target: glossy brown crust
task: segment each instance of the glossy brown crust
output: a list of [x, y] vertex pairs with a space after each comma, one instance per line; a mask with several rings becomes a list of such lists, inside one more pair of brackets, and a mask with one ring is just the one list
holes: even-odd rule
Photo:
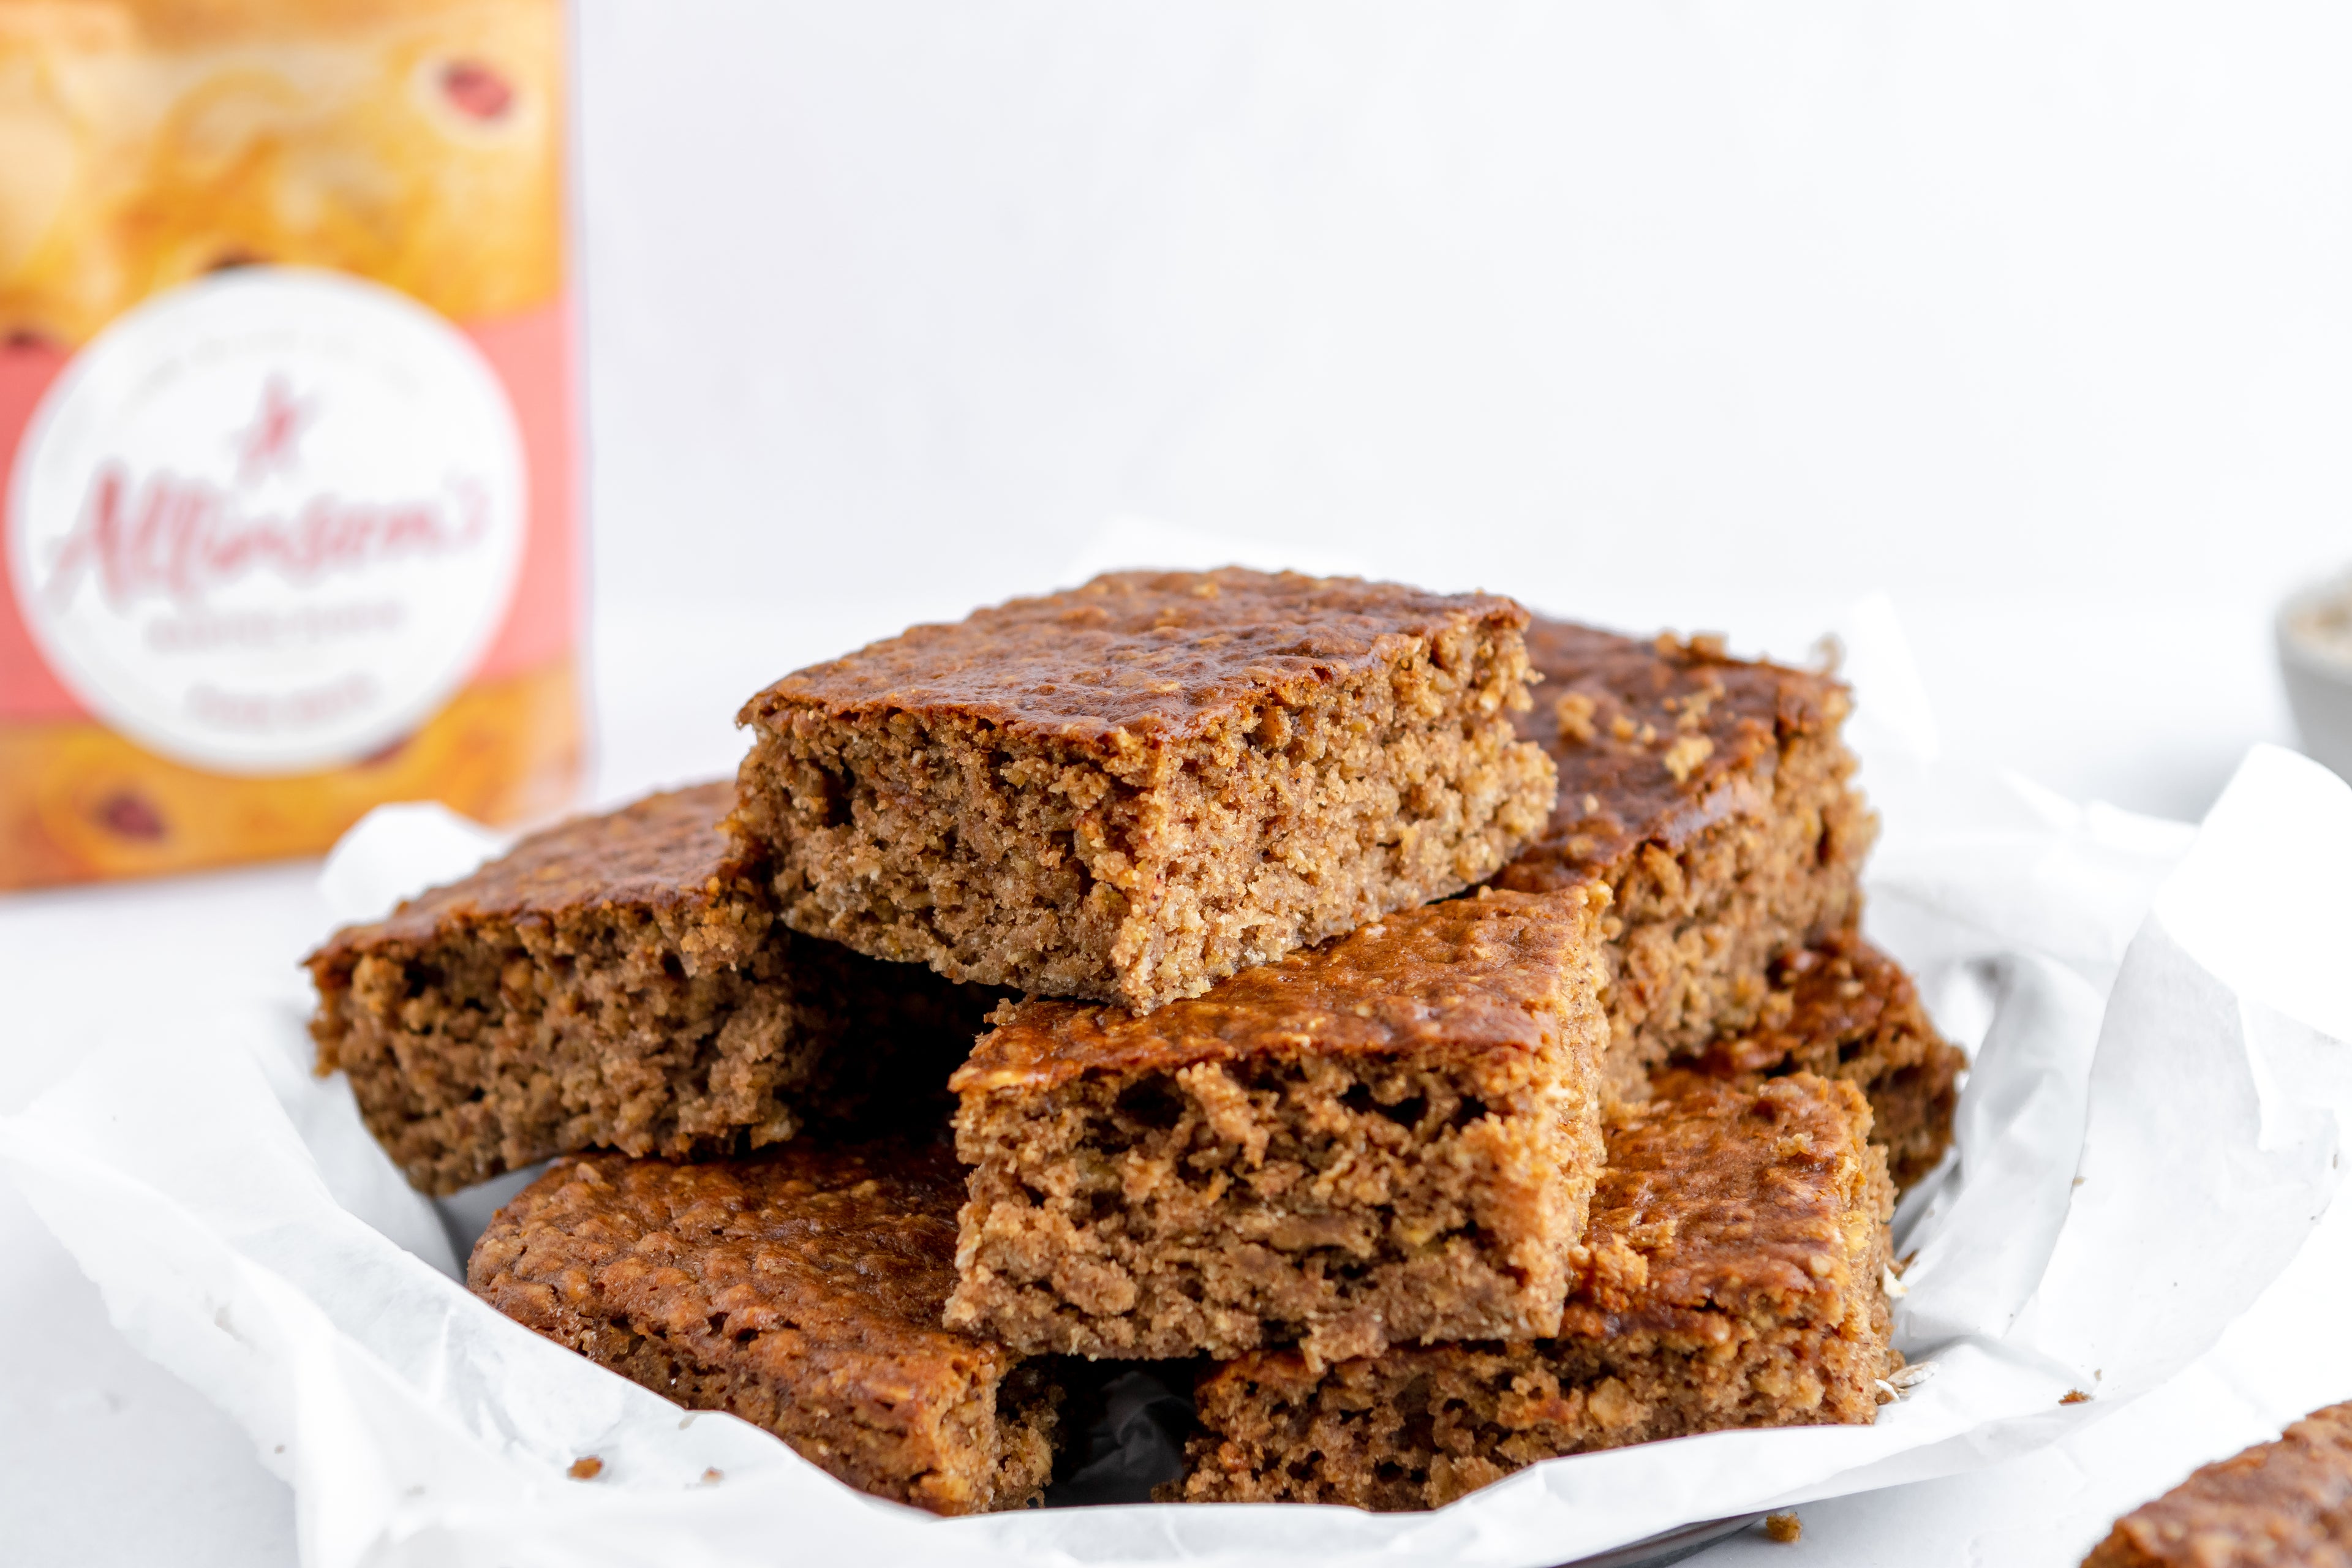
[[2228, 1459], [2200, 1468], [2172, 1491], [2122, 1518], [2084, 1562], [2088, 1568], [2352, 1568], [2352, 1402], [2322, 1408], [2293, 1426], [2275, 1442], [2254, 1446]]
[[1886, 1147], [1898, 1192], [1933, 1170], [1949, 1146], [1959, 1076], [1967, 1058], [1937, 1033], [1920, 1003], [1914, 983], [1893, 960], [1852, 931], [1839, 931], [1786, 956], [1774, 966], [1772, 989], [1754, 1026], [1723, 1035], [1701, 1052], [1652, 1076], [1653, 1091], [1670, 1096], [1686, 1073], [1752, 1089], [1767, 1079], [1801, 1070], [1853, 1082], [1872, 1102], [1874, 1141]]
[[1637, 639], [1538, 616], [1526, 633], [1529, 663], [1542, 677], [1533, 709], [1517, 716], [1521, 733], [1547, 749], [1560, 783], [1546, 833], [1495, 878], [1496, 886], [1538, 890], [1597, 879], [1614, 893], [1605, 1005], [1612, 1021], [1612, 1093], [1639, 1096], [1646, 1071], [1757, 1019], [1776, 959], [1859, 920], [1861, 867], [1876, 824], [1851, 781], [1856, 763], [1838, 735], [1850, 704], [1845, 688], [1826, 675], [1727, 657], [1716, 637]]
[[1764, 807], [1771, 762], [1790, 737], [1833, 733], [1851, 708], [1847, 689], [1830, 677], [1765, 662], [1729, 658], [1717, 639], [1637, 638], [1537, 616], [1525, 632], [1530, 664], [1544, 676], [1533, 710], [1517, 718], [1522, 734], [1549, 751], [1559, 770], [1559, 791], [1547, 833], [1496, 879], [1501, 886], [1534, 888], [1607, 872], [1643, 841], [1675, 848], [1735, 813]]
[[[800, 1142], [744, 1161], [684, 1166], [602, 1154], [561, 1163], [499, 1213], [478, 1244], [468, 1267], [468, 1287], [509, 1317], [688, 1404], [746, 1415], [851, 1485], [944, 1513], [1019, 1505], [1045, 1483], [1048, 1408], [1005, 1409], [1001, 1393], [1020, 1359], [997, 1345], [940, 1327], [940, 1310], [954, 1279], [955, 1211], [962, 1197], [962, 1173], [943, 1145], [887, 1142], [828, 1149]], [[647, 1367], [668, 1371], [659, 1383], [642, 1377]]]
[[1303, 1500], [1389, 1509], [1435, 1507], [1543, 1458], [1728, 1427], [1874, 1420], [1881, 1379], [1895, 1363], [1882, 1279], [1892, 1198], [1882, 1153], [1867, 1144], [1868, 1108], [1853, 1086], [1798, 1073], [1749, 1092], [1698, 1080], [1675, 1098], [1612, 1110], [1608, 1158], [1559, 1335], [1532, 1342], [1412, 1346], [1317, 1370], [1292, 1352], [1262, 1352], [1213, 1368], [1197, 1390], [1203, 1434], [1192, 1442], [1186, 1497], [1198, 1500]]
[[1197, 737], [1232, 712], [1270, 700], [1296, 703], [1353, 675], [1383, 668], [1412, 646], [1477, 622], [1517, 630], [1528, 614], [1509, 599], [1486, 595], [1440, 595], [1397, 584], [1228, 568], [1210, 573], [1108, 573], [1078, 588], [982, 609], [958, 623], [919, 626], [839, 659], [788, 675], [751, 700], [737, 722], [759, 723], [791, 707], [814, 708], [834, 717], [903, 712], [970, 717], [1019, 735], [1109, 752], [1145, 736], [1166, 742]]
[[1591, 927], [1592, 911], [1584, 901], [1482, 891], [1480, 897], [1445, 901], [1388, 916], [1345, 937], [1228, 977], [1205, 994], [1139, 1016], [1110, 1006], [1034, 1000], [1002, 1009], [950, 1084], [959, 1094], [1021, 1089], [1047, 1089], [1083, 1075], [1177, 1071], [1203, 1062], [1263, 1058], [1295, 1059], [1304, 1055], [1455, 1057], [1539, 1050], [1557, 1032], [1552, 1016], [1561, 955]]
[[980, 611], [956, 626], [925, 627], [780, 682], [747, 703], [738, 721], [752, 729], [730, 829], [765, 848], [780, 921], [883, 960], [922, 963], [956, 980], [1148, 1011], [1253, 966], [1491, 877], [1539, 830], [1553, 801], [1552, 763], [1513, 729], [1509, 714], [1529, 701], [1520, 608], [1491, 595], [1439, 596], [1390, 584], [1226, 570], [1205, 574], [1112, 574], [1067, 593]]
[[346, 964], [359, 952], [434, 938], [456, 923], [554, 917], [593, 909], [629, 906], [661, 911], [706, 909], [731, 889], [751, 886], [752, 860], [720, 827], [735, 798], [732, 780], [721, 780], [647, 797], [607, 815], [578, 817], [522, 839], [512, 850], [467, 877], [404, 901], [385, 921], [343, 928], [304, 962], [315, 970]]
[[[1746, 1090], [1699, 1084], [1678, 1096], [1612, 1110], [1608, 1135], [1608, 1165], [1595, 1200], [1592, 1239], [1562, 1332], [1601, 1340], [1641, 1329], [1665, 1333], [1690, 1332], [1714, 1314], [1832, 1321], [1864, 1247], [1857, 1238], [1887, 1216], [1882, 1206], [1854, 1204], [1848, 1164], [1867, 1162], [1868, 1104], [1851, 1085], [1801, 1075]], [[1623, 1248], [1641, 1258], [1639, 1268], [1624, 1266]]]

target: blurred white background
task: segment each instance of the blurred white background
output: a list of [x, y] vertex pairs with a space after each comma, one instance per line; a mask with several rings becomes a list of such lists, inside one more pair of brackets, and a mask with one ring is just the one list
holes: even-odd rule
[[[2324, 4], [1997, 3], [1427, 5], [1047, 0], [581, 0], [583, 215], [603, 800], [731, 765], [734, 706], [777, 674], [906, 624], [1055, 583], [1148, 532], [1102, 533], [1122, 515], [1231, 538], [1258, 557], [1345, 563], [1441, 586], [1483, 585], [1622, 627], [1727, 630], [1740, 646], [1798, 655], [1858, 595], [1886, 589], [1909, 627], [1947, 743], [2082, 796], [2187, 818], [2203, 811], [2248, 743], [2290, 736], [2268, 649], [2269, 610], [2291, 584], [2352, 559], [2352, 13]], [[0, 1195], [0, 1321], [47, 1352], [0, 1386], [0, 1560], [253, 1564], [292, 1560], [293, 1508], [232, 1425], [106, 1328], [95, 1293], [12, 1193]], [[2031, 1464], [1806, 1511], [1811, 1549], [1890, 1562], [2002, 1519], [2021, 1561], [2071, 1561], [2115, 1512], [2306, 1405], [2301, 1383], [2252, 1403], [2190, 1381]], [[120, 941], [122, 899], [179, 939], [146, 954], [142, 999], [192, 1014], [249, 981], [251, 951], [300, 952], [325, 924], [306, 865], [14, 900], [1, 941], [30, 990]], [[17, 1104], [81, 1045], [58, 1039], [6, 1059], [0, 1104]], [[2279, 1315], [2241, 1325], [2245, 1343], [2296, 1345], [2326, 1326]]]
[[588, 0], [582, 9], [585, 246], [604, 798], [732, 762], [731, 705], [783, 669], [923, 618], [1054, 584], [1106, 519], [1130, 513], [1443, 586], [1483, 585], [1627, 628], [1727, 629], [1739, 645], [1797, 653], [1856, 595], [1883, 586], [1902, 608], [1950, 743], [2072, 793], [2182, 817], [2200, 814], [2248, 742], [2292, 735], [2269, 661], [2268, 612], [2284, 589], [2352, 555], [2352, 13], [2322, 5], [2027, 4], [1576, 6], [1062, 3], [782, 5], [734, 0]]

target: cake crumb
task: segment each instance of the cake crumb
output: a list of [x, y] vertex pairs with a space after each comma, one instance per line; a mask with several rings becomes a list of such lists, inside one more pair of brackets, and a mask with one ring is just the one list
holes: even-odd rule
[[601, 1474], [604, 1465], [601, 1458], [592, 1455], [575, 1459], [566, 1472], [571, 1479], [583, 1481], [593, 1479]]
[[1597, 732], [1593, 722], [1597, 705], [1593, 697], [1586, 692], [1570, 691], [1561, 694], [1553, 706], [1559, 733], [1562, 739], [1587, 745], [1594, 740]]
[[1668, 773], [1678, 783], [1685, 782], [1713, 753], [1713, 742], [1705, 735], [1686, 734], [1675, 741], [1663, 754], [1662, 763]]
[[2060, 1405], [2068, 1405], [2088, 1402], [2092, 1396], [2080, 1389], [2070, 1389], [2059, 1401]]
[[1801, 1540], [1802, 1531], [1801, 1521], [1795, 1512], [1776, 1512], [1767, 1515], [1764, 1523], [1764, 1531], [1768, 1539], [1779, 1544], [1793, 1544]]
[[706, 1468], [700, 1479], [703, 1484], [716, 1484], [723, 1479], [723, 1471], [717, 1468]]

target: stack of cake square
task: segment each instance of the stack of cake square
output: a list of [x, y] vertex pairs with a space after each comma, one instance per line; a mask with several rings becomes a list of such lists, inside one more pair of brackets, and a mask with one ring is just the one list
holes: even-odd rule
[[738, 777], [562, 826], [313, 954], [321, 1068], [348, 1072], [368, 1124], [420, 1187], [438, 1193], [562, 1154], [482, 1237], [468, 1279], [501, 1311], [685, 1404], [745, 1415], [854, 1486], [949, 1513], [1034, 1501], [1070, 1433], [1058, 1402], [1083, 1358], [1159, 1362], [1196, 1381], [1200, 1424], [1171, 1496], [1431, 1507], [1541, 1458], [1723, 1426], [1871, 1419], [1891, 1358], [1883, 1292], [1893, 1183], [1931, 1169], [1948, 1142], [1958, 1055], [1934, 1034], [1902, 972], [1854, 933], [1872, 819], [1852, 787], [1843, 689], [1827, 677], [1538, 620], [1504, 597], [1234, 571], [1120, 574], [910, 632], [776, 682], [741, 710], [753, 742]]

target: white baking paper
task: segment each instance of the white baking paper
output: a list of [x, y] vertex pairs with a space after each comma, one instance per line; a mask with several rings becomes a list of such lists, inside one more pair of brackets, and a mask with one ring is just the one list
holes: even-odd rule
[[[1851, 731], [1887, 828], [1870, 879], [1872, 932], [1917, 972], [1941, 1022], [1976, 1052], [1958, 1120], [1959, 1155], [1904, 1205], [1898, 1249], [1915, 1254], [1895, 1311], [1912, 1373], [1874, 1426], [1726, 1433], [1544, 1463], [1438, 1512], [1388, 1517], [1297, 1506], [1107, 1506], [945, 1521], [852, 1492], [740, 1421], [681, 1410], [499, 1318], [455, 1280], [470, 1220], [416, 1197], [363, 1134], [343, 1084], [312, 1078], [300, 1016], [268, 1005], [112, 1045], [19, 1116], [0, 1123], [0, 1151], [33, 1205], [98, 1284], [121, 1330], [233, 1414], [296, 1491], [303, 1561], [316, 1568], [388, 1564], [1125, 1563], [1556, 1564], [1684, 1525], [2001, 1461], [2116, 1411], [2194, 1359], [2294, 1257], [2336, 1190], [2352, 1072], [2352, 790], [2311, 763], [2272, 748], [2252, 752], [2201, 831], [2068, 802], [1941, 754], [1890, 608], [1863, 605], [1841, 633], [1860, 706]], [[489, 848], [469, 827], [411, 812], [376, 820], [331, 863], [336, 905], [355, 915]], [[575, 1458], [604, 1461], [593, 1480], [569, 1479]]]

